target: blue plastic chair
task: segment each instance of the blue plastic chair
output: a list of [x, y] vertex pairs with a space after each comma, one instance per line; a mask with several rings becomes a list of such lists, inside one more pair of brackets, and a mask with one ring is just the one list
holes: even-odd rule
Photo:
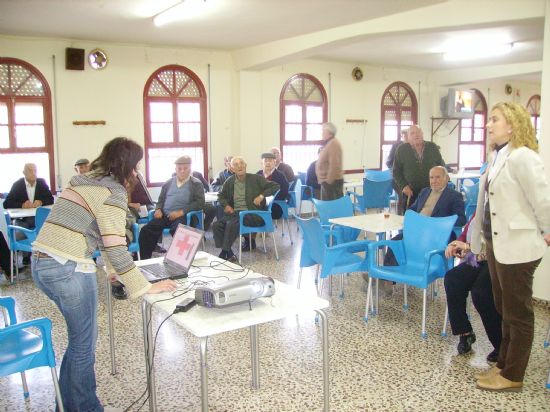
[[[330, 275], [340, 274], [341, 290], [340, 297], [344, 298], [343, 275], [351, 272], [368, 271], [368, 262], [366, 256], [362, 257], [355, 253], [365, 252], [370, 241], [364, 240], [345, 243], [332, 246], [328, 246], [324, 240], [323, 230], [320, 223], [317, 219], [304, 219], [296, 217], [297, 222], [301, 229], [303, 238], [300, 261], [300, 268], [297, 285], [299, 289], [301, 284], [302, 268], [317, 265], [321, 266], [320, 275], [320, 279], [326, 278]], [[322, 289], [322, 284], [318, 280], [316, 275], [315, 283], [318, 284], [318, 294]], [[317, 273], [319, 277], [319, 267]]]
[[340, 244], [356, 240], [360, 232], [360, 230], [348, 227], [335, 225], [329, 222], [329, 219], [343, 217], [354, 216], [354, 207], [351, 200], [348, 196], [344, 196], [335, 200], [325, 201], [317, 199], [313, 199], [313, 203], [318, 212], [321, 225], [324, 233], [324, 237], [329, 245]]
[[393, 178], [392, 170], [390, 169], [383, 170], [365, 169], [364, 176], [364, 178], [368, 179], [372, 181], [384, 181], [389, 179], [392, 180]]
[[289, 195], [288, 204], [289, 208], [294, 208], [297, 212], [295, 214], [299, 216], [301, 214], [302, 204], [303, 201], [312, 201], [313, 188], [302, 183], [301, 179], [297, 178], [294, 185], [294, 190], [289, 190]]
[[[6, 221], [8, 238], [7, 240], [10, 251], [10, 263], [11, 277], [10, 282], [13, 283], [14, 265], [17, 279], [19, 272], [18, 257], [18, 252], [32, 252], [32, 243], [36, 238], [36, 231], [11, 224], [11, 219], [8, 211], [3, 213]], [[17, 240], [17, 233], [21, 233], [25, 235], [24, 239]]]
[[[409, 209], [404, 215], [403, 240], [384, 240], [371, 243], [368, 248], [369, 264], [369, 280], [365, 316], [364, 321], [368, 321], [368, 311], [370, 295], [372, 288], [372, 279], [382, 279], [420, 288], [424, 290], [423, 291], [422, 337], [426, 337], [425, 323], [426, 322], [427, 287], [437, 279], [444, 276], [451, 266], [450, 259], [445, 258], [444, 253], [452, 230], [457, 218], [456, 215], [438, 218], [424, 216]], [[391, 248], [398, 262], [398, 266], [380, 266], [375, 260], [378, 253], [378, 249], [386, 246]], [[374, 308], [376, 314], [379, 308]]]
[[288, 201], [286, 200], [273, 200], [272, 202], [273, 204], [277, 204], [281, 209], [282, 210], [282, 214], [281, 219], [283, 220], [281, 229], [283, 238], [285, 234], [284, 229], [284, 223], [286, 222], [289, 235], [289, 239], [292, 246], [293, 242], [289, 221], [289, 208]]
[[[241, 236], [249, 235], [249, 244], [251, 248], [251, 233], [262, 233], [262, 237], [264, 249], [264, 252], [267, 253], [265, 241], [265, 233], [272, 233], [276, 257], [277, 261], [279, 259], [276, 242], [275, 229], [271, 213], [274, 198], [278, 195], [278, 190], [273, 196], [270, 202], [269, 202], [267, 210], [248, 210], [239, 212], [239, 263], [241, 263], [242, 247], [240, 240]], [[256, 215], [262, 218], [265, 224], [261, 226], [246, 226], [244, 223], [244, 218], [248, 215]]]
[[479, 190], [479, 182], [472, 185], [464, 186], [463, 184], [463, 190], [465, 194], [466, 199], [465, 200], [465, 213], [468, 222], [474, 213], [476, 209], [477, 205], [478, 196]]
[[[191, 225], [191, 220], [193, 216], [197, 217], [198, 221], [196, 228], [204, 230], [204, 214], [202, 210], [194, 211], [187, 212], [186, 217], [186, 225], [189, 226]], [[163, 235], [170, 235], [170, 228], [163, 228]], [[151, 210], [149, 213], [150, 220], [152, 220], [154, 216], [154, 210]], [[203, 235], [202, 242], [203, 249], [205, 249], [205, 241]]]
[[390, 204], [390, 197], [393, 191], [393, 179], [390, 177], [389, 179], [381, 180], [372, 180], [369, 178], [363, 178], [363, 195], [359, 195], [352, 191], [348, 191], [347, 194], [355, 198], [354, 209], [361, 213], [366, 213], [367, 209], [371, 208], [380, 209], [389, 208]]
[[481, 166], [479, 172], [481, 174], [483, 174], [485, 171], [488, 165], [487, 161], [486, 163], [485, 161]]
[[[4, 315], [5, 327], [0, 329], [0, 376], [6, 376], [20, 372], [25, 399], [29, 397], [29, 392], [24, 371], [43, 366], [50, 366], [59, 410], [64, 411], [58, 380], [54, 353], [51, 335], [52, 322], [46, 318], [40, 318], [24, 322], [18, 323], [15, 311], [15, 300], [11, 297], [0, 297], [0, 307], [5, 308], [8, 314], [8, 320]], [[40, 331], [40, 336], [28, 330], [34, 327]]]
[[[133, 240], [132, 242], [128, 244], [128, 251], [132, 253], [137, 253], [138, 259], [139, 260], [141, 260], [140, 256], [139, 237], [139, 227], [138, 223], [134, 223], [132, 226]], [[93, 258], [98, 258], [100, 255], [100, 251], [96, 249], [92, 255]]]

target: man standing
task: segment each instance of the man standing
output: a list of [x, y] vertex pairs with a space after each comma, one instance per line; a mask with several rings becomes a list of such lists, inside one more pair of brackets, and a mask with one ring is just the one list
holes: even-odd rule
[[275, 166], [285, 177], [288, 183], [292, 183], [295, 179], [295, 175], [293, 170], [291, 166], [283, 162], [282, 163], [281, 153], [278, 147], [272, 147], [270, 151], [275, 157]]
[[74, 165], [74, 169], [77, 174], [84, 174], [88, 172], [90, 168], [90, 163], [88, 159], [84, 158], [77, 160]]
[[[23, 170], [24, 177], [18, 180], [13, 184], [11, 189], [4, 201], [4, 208], [36, 208], [42, 206], [53, 205], [54, 199], [49, 187], [43, 178], [37, 178], [37, 168], [35, 164], [31, 163], [26, 163]], [[17, 224], [27, 228], [34, 228], [34, 217], [28, 217], [23, 219], [18, 220]]]
[[[289, 184], [283, 174], [279, 170], [275, 168], [275, 155], [270, 152], [261, 154], [262, 164], [262, 169], [257, 172], [257, 174], [262, 176], [268, 180], [277, 183], [280, 188], [278, 193], [275, 199], [284, 201], [288, 195]], [[280, 219], [283, 213], [281, 208], [278, 204], [273, 204], [272, 209], [272, 219]]]
[[404, 210], [408, 209], [415, 201], [421, 190], [429, 186], [429, 172], [432, 167], [445, 165], [438, 147], [432, 142], [425, 142], [422, 130], [418, 125], [412, 125], [408, 130], [408, 142], [401, 145], [396, 151], [393, 170], [393, 176], [395, 184], [403, 194]]
[[334, 200], [343, 196], [343, 154], [341, 145], [336, 137], [337, 129], [335, 125], [329, 122], [322, 125], [322, 130], [323, 146], [316, 164], [316, 172], [318, 180], [321, 186], [321, 200]]
[[175, 161], [176, 169], [176, 175], [167, 181], [162, 187], [154, 215], [154, 219], [149, 222], [141, 229], [139, 239], [141, 258], [146, 259], [151, 258], [154, 249], [158, 239], [161, 235], [164, 228], [170, 228], [170, 234], [174, 234], [179, 223], [185, 224], [186, 220], [186, 214], [191, 211], [202, 210], [205, 202], [204, 190], [201, 181], [191, 176], [191, 157], [184, 155], [179, 158]]
[[[269, 181], [262, 176], [255, 174], [250, 174], [246, 172], [246, 163], [242, 157], [234, 157], [231, 162], [231, 168], [235, 174], [227, 179], [218, 195], [218, 200], [220, 204], [224, 209], [224, 216], [213, 224], [213, 234], [216, 248], [222, 248], [219, 257], [226, 260], [235, 261], [237, 260], [235, 255], [231, 248], [235, 240], [239, 235], [239, 212], [245, 210], [265, 210], [265, 198], [275, 193], [280, 188], [277, 183]], [[247, 215], [243, 222], [248, 226], [260, 226], [264, 224], [263, 219], [256, 215]], [[248, 245], [244, 245], [254, 249], [254, 243]]]

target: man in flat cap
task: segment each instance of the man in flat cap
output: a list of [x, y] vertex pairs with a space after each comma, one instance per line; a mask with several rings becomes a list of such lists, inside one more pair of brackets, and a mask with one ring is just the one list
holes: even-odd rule
[[294, 171], [290, 165], [282, 161], [281, 153], [278, 147], [272, 147], [270, 151], [275, 157], [274, 165], [285, 177], [289, 183], [293, 182], [295, 179]]
[[[150, 258], [158, 240], [161, 235], [164, 228], [170, 228], [170, 234], [174, 234], [179, 223], [185, 224], [186, 220], [186, 214], [191, 211], [195, 211], [202, 210], [205, 202], [204, 190], [201, 181], [191, 175], [191, 158], [185, 155], [178, 158], [175, 162], [175, 175], [163, 184], [154, 214], [154, 218], [141, 229], [139, 239], [141, 259], [146, 259]], [[190, 221], [193, 227], [199, 222]]]
[[74, 169], [77, 174], [84, 174], [88, 172], [90, 168], [90, 163], [88, 159], [84, 158], [77, 160], [74, 165]]
[[[275, 200], [286, 200], [287, 196], [288, 196], [289, 184], [284, 174], [275, 167], [276, 155], [270, 152], [266, 152], [261, 154], [262, 169], [257, 172], [257, 174], [262, 176], [268, 180], [277, 183], [280, 188]], [[279, 205], [275, 204], [272, 207], [272, 219], [280, 219], [283, 212]], [[244, 246], [242, 250], [246, 250]]]
[[[246, 173], [246, 163], [242, 157], [234, 157], [231, 161], [231, 165], [234, 175], [228, 178], [223, 185], [221, 190], [218, 195], [218, 200], [220, 204], [224, 209], [224, 214], [223, 218], [218, 220], [212, 225], [215, 244], [216, 248], [221, 248], [220, 258], [231, 261], [237, 260], [232, 249], [232, 244], [239, 236], [239, 230], [240, 226], [239, 217], [239, 212], [246, 210], [265, 210], [265, 198], [272, 195], [279, 189], [279, 185], [274, 182], [269, 181], [262, 176], [255, 174]], [[248, 226], [260, 226], [264, 224], [263, 220], [260, 216], [254, 215], [247, 215], [244, 220], [244, 224]]]

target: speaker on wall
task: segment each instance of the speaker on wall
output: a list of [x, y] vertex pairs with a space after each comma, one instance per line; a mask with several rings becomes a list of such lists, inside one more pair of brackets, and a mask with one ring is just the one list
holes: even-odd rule
[[84, 70], [85, 54], [85, 49], [70, 48], [66, 48], [66, 70]]

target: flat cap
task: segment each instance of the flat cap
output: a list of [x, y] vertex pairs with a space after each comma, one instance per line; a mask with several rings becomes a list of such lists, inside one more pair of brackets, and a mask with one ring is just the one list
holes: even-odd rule
[[262, 153], [261, 158], [264, 159], [276, 159], [276, 155], [270, 152], [264, 152], [266, 153]]
[[84, 158], [80, 158], [82, 159], [78, 159], [74, 164], [74, 166], [82, 165], [87, 164], [89, 164], [90, 163], [88, 159]]
[[176, 159], [174, 163], [177, 164], [191, 164], [192, 162], [192, 161], [191, 157], [187, 155], [184, 155]]

